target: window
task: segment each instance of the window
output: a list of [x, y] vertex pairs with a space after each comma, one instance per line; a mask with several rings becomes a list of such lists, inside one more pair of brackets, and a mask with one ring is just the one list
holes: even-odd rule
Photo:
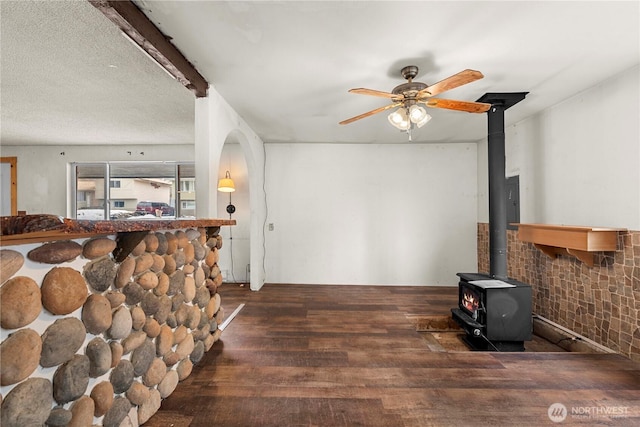
[[191, 162], [172, 162], [150, 161], [148, 162], [113, 162], [71, 163], [72, 181], [75, 185], [71, 199], [75, 204], [72, 209], [78, 219], [100, 220], [105, 219], [121, 219], [147, 217], [158, 217], [157, 209], [145, 209], [146, 203], [150, 206], [163, 206], [160, 210], [162, 217], [195, 217], [195, 165]]

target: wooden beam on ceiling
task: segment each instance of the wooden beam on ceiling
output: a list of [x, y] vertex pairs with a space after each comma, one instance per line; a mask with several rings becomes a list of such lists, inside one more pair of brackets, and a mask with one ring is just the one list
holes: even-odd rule
[[134, 42], [147, 53], [182, 84], [194, 93], [196, 97], [206, 97], [209, 84], [205, 79], [169, 40], [146, 16], [135, 4], [127, 0], [118, 1], [98, 0], [87, 0], [110, 20], [114, 23]]

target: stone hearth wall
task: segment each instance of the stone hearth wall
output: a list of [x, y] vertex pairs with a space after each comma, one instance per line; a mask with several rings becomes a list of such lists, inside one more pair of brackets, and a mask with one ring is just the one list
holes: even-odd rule
[[0, 347], [1, 416], [0, 423], [3, 427], [35, 425], [68, 426], [137, 426], [143, 424], [159, 409], [161, 401], [173, 392], [178, 383], [190, 375], [192, 369], [220, 337], [218, 325], [224, 318], [217, 289], [223, 280], [217, 264], [222, 240], [219, 234], [208, 239], [204, 228], [149, 233], [122, 262], [116, 262], [112, 254], [116, 244], [114, 236], [2, 247], [0, 251], [0, 309], [2, 340]]
[[[616, 253], [596, 252], [594, 267], [589, 267], [572, 256], [559, 256], [553, 259], [545, 255], [531, 244], [518, 241], [517, 230], [507, 230], [508, 277], [533, 285], [533, 312], [544, 317], [634, 360], [640, 361], [640, 230], [620, 233]], [[489, 272], [489, 223], [478, 223], [478, 272]]]

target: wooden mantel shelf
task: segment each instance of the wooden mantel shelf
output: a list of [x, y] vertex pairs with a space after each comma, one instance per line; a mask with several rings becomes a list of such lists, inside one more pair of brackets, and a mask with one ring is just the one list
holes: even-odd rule
[[560, 254], [568, 254], [576, 257], [589, 266], [594, 266], [594, 252], [607, 251], [616, 251], [618, 233], [627, 229], [614, 228], [537, 224], [516, 224], [518, 228], [518, 237], [520, 241], [533, 243], [535, 247], [550, 257], [555, 258]]

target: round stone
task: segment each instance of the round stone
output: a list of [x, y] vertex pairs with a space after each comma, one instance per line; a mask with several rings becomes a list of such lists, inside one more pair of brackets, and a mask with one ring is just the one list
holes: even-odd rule
[[147, 335], [150, 338], [154, 338], [158, 336], [160, 332], [161, 328], [160, 324], [156, 319], [152, 318], [147, 318], [143, 330]]
[[221, 249], [223, 245], [223, 239], [221, 235], [217, 235], [216, 238], [216, 247], [217, 249]]
[[132, 407], [131, 403], [124, 397], [119, 396], [115, 398], [112, 405], [105, 415], [102, 422], [103, 427], [118, 427], [127, 416]]
[[193, 260], [191, 264], [186, 264], [182, 267], [182, 271], [187, 275], [191, 275], [195, 270], [195, 265], [194, 267], [193, 262], [197, 262]]
[[55, 267], [45, 275], [41, 288], [42, 303], [45, 309], [55, 315], [63, 315], [71, 313], [81, 307], [87, 299], [88, 293], [87, 285], [80, 272], [68, 267]]
[[146, 247], [146, 251], [149, 252], [154, 252], [158, 249], [159, 243], [158, 238], [156, 233], [151, 233], [146, 235], [144, 239]]
[[157, 389], [159, 392], [161, 397], [164, 398], [168, 397], [175, 389], [179, 381], [178, 375], [175, 370], [169, 370], [163, 379], [158, 386]]
[[156, 295], [151, 292], [147, 292], [144, 296], [141, 303], [141, 307], [146, 315], [147, 316], [153, 316], [157, 311], [159, 307], [159, 299]]
[[144, 325], [146, 321], [146, 315], [143, 309], [139, 306], [134, 306], [131, 310], [132, 324], [132, 328], [137, 331], [141, 329]]
[[171, 310], [174, 312], [182, 305], [183, 305], [185, 301], [184, 297], [185, 296], [180, 293], [175, 295], [171, 298], [172, 306]]
[[98, 292], [103, 292], [105, 291], [115, 284], [115, 279], [117, 274], [118, 268], [117, 264], [110, 258], [100, 258], [89, 263], [84, 266], [84, 277], [92, 289]]
[[143, 383], [146, 387], [151, 387], [155, 386], [161, 382], [165, 375], [167, 371], [167, 367], [165, 363], [159, 358], [154, 358], [147, 371], [142, 377]]
[[138, 406], [143, 404], [150, 396], [150, 392], [149, 388], [138, 382], [134, 381], [130, 388], [127, 391], [125, 395], [132, 405]]
[[118, 364], [111, 372], [110, 377], [110, 381], [113, 387], [115, 394], [120, 394], [126, 392], [131, 385], [133, 381], [134, 377], [134, 371], [132, 363], [126, 359], [122, 359]]
[[172, 366], [181, 361], [183, 359], [177, 353], [173, 351], [168, 351], [163, 357], [163, 359], [164, 363], [168, 366]]
[[167, 247], [166, 254], [170, 255], [176, 252], [178, 247], [178, 242], [177, 238], [174, 234], [170, 232], [166, 232], [165, 235], [167, 242]]
[[194, 349], [195, 345], [193, 337], [191, 334], [187, 334], [184, 340], [180, 342], [177, 346], [175, 351], [179, 356], [181, 360], [189, 356]]
[[70, 360], [80, 348], [84, 342], [86, 337], [86, 332], [85, 327], [79, 319], [72, 317], [57, 320], [46, 329], [42, 336], [42, 347], [40, 359], [40, 365], [43, 367], [52, 367], [61, 364]]
[[158, 276], [152, 271], [146, 271], [139, 276], [137, 280], [138, 284], [145, 290], [150, 290], [158, 286]]
[[146, 292], [138, 283], [133, 282], [124, 286], [123, 291], [126, 297], [125, 301], [128, 305], [132, 306], [138, 304], [139, 304]]
[[178, 248], [182, 249], [189, 244], [189, 239], [185, 231], [181, 230], [177, 230], [175, 233], [176, 239], [177, 237], [177, 242]]
[[205, 264], [209, 267], [211, 267], [219, 260], [216, 260], [216, 250], [217, 249], [213, 248], [207, 254], [204, 260]]
[[72, 418], [70, 422], [66, 427], [85, 427], [93, 425], [93, 416], [95, 409], [95, 404], [93, 400], [88, 396], [82, 396], [71, 404], [71, 408]]
[[34, 280], [28, 277], [19, 276], [9, 279], [0, 289], [0, 324], [3, 329], [15, 329], [23, 327], [33, 322], [38, 316], [42, 310], [41, 295], [40, 288]]
[[210, 300], [208, 304], [205, 309], [205, 312], [208, 318], [211, 319], [213, 318], [220, 305], [220, 299], [219, 294], [216, 293]]
[[92, 378], [96, 378], [108, 372], [111, 367], [112, 356], [109, 344], [99, 337], [96, 337], [88, 343], [85, 352], [86, 355], [89, 359], [90, 363], [89, 376]]
[[191, 311], [191, 307], [186, 304], [181, 304], [175, 312], [176, 322], [177, 320], [178, 325], [182, 325], [186, 323], [188, 318], [189, 318]]
[[31, 329], [20, 329], [7, 337], [0, 345], [0, 385], [4, 386], [18, 383], [26, 378], [35, 371], [39, 363], [42, 346], [42, 342], [39, 334], [35, 331]]
[[176, 268], [180, 269], [184, 266], [186, 262], [186, 258], [185, 254], [183, 250], [177, 250], [173, 255], [176, 264]]
[[167, 317], [166, 322], [166, 324], [172, 328], [174, 328], [178, 326], [174, 313], [170, 313]]
[[205, 352], [210, 350], [216, 340], [212, 334], [209, 334], [205, 340], [203, 341], [205, 348]]
[[172, 302], [170, 298], [166, 295], [163, 295], [158, 298], [158, 308], [154, 315], [156, 321], [161, 324], [166, 322], [167, 317], [171, 314]]
[[165, 265], [165, 261], [163, 257], [157, 254], [152, 254], [154, 262], [150, 269], [154, 272], [158, 273], [163, 271]]
[[198, 326], [200, 322], [201, 316], [201, 312], [198, 306], [190, 306], [190, 311], [186, 320], [185, 324], [188, 328], [193, 330], [197, 329]]
[[195, 258], [195, 250], [193, 245], [190, 241], [183, 249], [183, 250], [185, 257], [185, 264], [188, 264], [192, 262]]
[[61, 407], [57, 407], [52, 409], [45, 423], [48, 427], [63, 427], [68, 425], [72, 418], [72, 414], [70, 410], [65, 409]]
[[146, 249], [146, 243], [142, 240], [135, 246], [131, 252], [131, 256], [137, 257], [145, 253]]
[[[209, 328], [209, 324], [207, 323], [206, 325], [195, 330], [192, 333], [194, 340], [201, 341], [205, 339], [210, 332]], [[202, 318], [206, 318], [206, 316], [202, 316]]]
[[134, 331], [127, 337], [122, 341], [123, 350], [123, 354], [128, 354], [133, 351], [139, 347], [144, 343], [147, 338], [146, 332], [142, 331]]
[[193, 350], [190, 354], [189, 358], [193, 364], [198, 364], [203, 357], [205, 352], [205, 347], [203, 341], [198, 341], [195, 345]]
[[0, 251], [0, 284], [4, 283], [7, 280], [20, 270], [24, 263], [24, 259], [23, 255], [19, 252], [12, 250], [4, 249]]
[[86, 328], [87, 332], [97, 335], [105, 331], [111, 327], [112, 320], [111, 305], [109, 301], [106, 297], [99, 294], [93, 294], [88, 297], [83, 306], [81, 317]]
[[188, 334], [189, 332], [186, 326], [182, 325], [181, 325], [174, 330], [174, 344], [178, 344], [184, 340]]
[[205, 308], [209, 302], [210, 298], [211, 298], [210, 293], [206, 286], [202, 286], [197, 289], [195, 298], [194, 299], [194, 303], [198, 305], [201, 308]]
[[123, 347], [121, 343], [117, 341], [111, 341], [109, 344], [111, 351], [111, 366], [109, 367], [113, 368], [117, 366], [121, 359], [124, 353], [124, 351]]
[[148, 270], [153, 264], [153, 258], [151, 254], [145, 252], [136, 258], [136, 264], [134, 272], [136, 275]]
[[156, 349], [154, 343], [150, 339], [146, 339], [142, 345], [141, 345], [133, 351], [130, 359], [134, 369], [134, 375], [139, 376], [143, 375], [148, 370], [151, 363], [155, 357]]
[[162, 399], [159, 392], [155, 389], [151, 389], [149, 398], [143, 404], [139, 406], [138, 411], [138, 421], [141, 426], [148, 421], [160, 408]]
[[203, 246], [198, 240], [194, 240], [191, 242], [194, 249], [194, 256], [195, 260], [199, 261], [203, 260], [206, 254], [205, 248]]
[[162, 356], [172, 349], [171, 348], [173, 345], [173, 332], [171, 328], [167, 325], [162, 325], [160, 333], [156, 338], [156, 353], [158, 356]]
[[158, 296], [165, 295], [166, 295], [167, 292], [169, 288], [169, 281], [170, 283], [169, 277], [166, 273], [162, 272], [158, 274], [158, 284], [153, 290], [154, 294]]
[[106, 237], [99, 237], [87, 240], [83, 246], [82, 253], [83, 257], [92, 260], [109, 254], [113, 252], [117, 245], [115, 241]]
[[159, 255], [161, 256], [165, 254], [167, 250], [168, 246], [168, 244], [166, 236], [164, 233], [155, 233], [156, 238], [158, 241], [158, 246], [154, 252]]
[[196, 286], [196, 287], [200, 288], [203, 284], [205, 279], [205, 274], [203, 268], [199, 265], [195, 270], [193, 275]]
[[71, 241], [55, 241], [57, 242], [47, 243], [39, 247], [32, 250], [27, 254], [27, 258], [35, 262], [50, 264], [60, 264], [65, 262], [69, 262], [77, 258], [82, 252], [82, 246], [78, 243]]
[[190, 276], [185, 277], [183, 288], [182, 291], [186, 302], [192, 302], [195, 297], [196, 293], [196, 289], [195, 282], [194, 278]]
[[179, 381], [183, 381], [185, 379], [191, 374], [193, 367], [193, 362], [189, 359], [188, 358], [183, 360], [177, 365], [176, 371], [178, 374]]
[[0, 416], [0, 425], [5, 427], [40, 426], [44, 424], [49, 416], [52, 408], [52, 384], [48, 379], [35, 377], [30, 378], [14, 387], [6, 396], [2, 401]]
[[134, 273], [135, 268], [136, 264], [135, 258], [128, 257], [120, 263], [116, 276], [115, 285], [117, 289], [122, 289], [126, 284], [130, 282]]
[[94, 416], [97, 417], [103, 416], [109, 409], [113, 403], [114, 397], [114, 391], [113, 387], [111, 383], [107, 381], [102, 381], [94, 386], [91, 392], [90, 396], [94, 403]]
[[191, 241], [195, 240], [200, 238], [200, 231], [194, 228], [190, 228], [183, 232], [185, 233], [188, 240]]
[[105, 294], [105, 296], [109, 301], [110, 305], [112, 309], [116, 308], [124, 303], [126, 299], [126, 297], [123, 293], [119, 292], [110, 291]]
[[53, 395], [56, 402], [62, 405], [77, 399], [84, 394], [89, 383], [89, 378], [90, 362], [88, 357], [84, 355], [75, 355], [72, 359], [61, 365], [56, 371], [53, 378]]
[[163, 269], [163, 272], [169, 276], [170, 276], [175, 272], [177, 271], [177, 266], [175, 260], [175, 258], [171, 255], [165, 255], [164, 254], [163, 259], [165, 262]]
[[108, 336], [112, 339], [123, 339], [131, 333], [132, 327], [132, 319], [131, 315], [129, 311], [124, 305], [114, 311], [112, 318], [112, 324], [108, 331]]

